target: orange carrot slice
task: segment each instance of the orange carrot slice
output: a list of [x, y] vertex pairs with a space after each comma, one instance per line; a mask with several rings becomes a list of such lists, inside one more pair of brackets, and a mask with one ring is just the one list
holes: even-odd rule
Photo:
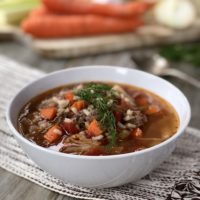
[[88, 133], [92, 136], [98, 136], [102, 134], [103, 132], [100, 126], [100, 123], [95, 119], [89, 124], [88, 129]]
[[75, 101], [74, 100], [74, 93], [71, 91], [70, 91], [66, 93], [65, 98], [71, 102]]
[[54, 119], [57, 113], [57, 108], [55, 107], [46, 107], [48, 108], [44, 108], [40, 109], [40, 114], [42, 118], [43, 116], [43, 118], [51, 120]]
[[44, 136], [44, 137], [47, 141], [51, 143], [56, 141], [56, 140], [60, 139], [63, 133], [63, 132], [60, 126], [56, 125], [55, 125], [49, 129]]
[[86, 106], [86, 102], [83, 100], [79, 100], [77, 101], [74, 103], [73, 103], [72, 107], [76, 108], [78, 111], [79, 111], [85, 108]]

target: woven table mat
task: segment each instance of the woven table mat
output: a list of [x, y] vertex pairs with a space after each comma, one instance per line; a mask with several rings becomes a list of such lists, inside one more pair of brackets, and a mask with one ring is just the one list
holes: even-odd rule
[[187, 200], [191, 199], [195, 200], [200, 199], [200, 131], [192, 128], [187, 128], [186, 132], [182, 138], [179, 141], [175, 150], [167, 160], [151, 173], [136, 183], [131, 183], [120, 187], [105, 189], [90, 189], [67, 184], [51, 176], [42, 170], [27, 157], [15, 140], [6, 123], [5, 114], [7, 103], [24, 85], [43, 75], [43, 72], [16, 63], [6, 57], [0, 56], [0, 167], [1, 167], [19, 176], [29, 180], [43, 187], [56, 192], [62, 194], [72, 197], [83, 199], [90, 199], [101, 200], [105, 199], [116, 200], [128, 200], [132, 199], [143, 200], [163, 199], [174, 200], [180, 199]]

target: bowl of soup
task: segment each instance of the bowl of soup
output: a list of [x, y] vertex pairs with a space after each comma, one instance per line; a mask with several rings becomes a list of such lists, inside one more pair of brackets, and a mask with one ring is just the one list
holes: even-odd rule
[[179, 138], [183, 133], [189, 122], [190, 118], [190, 107], [188, 101], [181, 91], [167, 81], [153, 75], [137, 70], [120, 67], [104, 66], [84, 66], [58, 71], [47, 75], [31, 83], [25, 87], [12, 99], [7, 111], [7, 122], [17, 141], [30, 158], [42, 169], [65, 182], [81, 186], [102, 188], [113, 187], [135, 181], [146, 175], [165, 160], [173, 151]]

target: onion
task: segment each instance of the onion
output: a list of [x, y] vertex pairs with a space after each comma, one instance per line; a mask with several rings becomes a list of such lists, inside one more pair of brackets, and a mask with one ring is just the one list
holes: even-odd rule
[[173, 28], [180, 29], [186, 28], [193, 24], [196, 18], [196, 11], [192, 3], [188, 0], [160, 0], [154, 8], [153, 12], [156, 20], [161, 24], [168, 26]]

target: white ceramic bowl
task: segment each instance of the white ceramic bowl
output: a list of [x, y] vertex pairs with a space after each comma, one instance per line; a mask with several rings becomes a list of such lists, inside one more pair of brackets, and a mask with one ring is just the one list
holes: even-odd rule
[[[181, 91], [167, 81], [153, 75], [140, 71], [121, 67], [101, 66], [84, 66], [55, 72], [41, 78], [28, 85], [24, 88], [14, 97], [9, 106], [7, 112], [7, 121], [9, 126], [15, 137], [23, 149], [32, 160], [45, 171], [57, 178], [61, 179], [66, 182], [82, 186], [91, 187], [97, 187], [101, 188], [117, 186], [131, 182], [139, 179], [147, 174], [167, 158], [174, 149], [177, 141], [184, 131], [189, 122], [191, 113], [189, 104], [186, 98]], [[126, 154], [107, 156], [88, 156], [70, 155], [46, 149], [31, 142], [22, 136], [17, 130], [17, 121], [18, 115], [22, 107], [30, 100], [37, 95], [52, 88], [71, 83], [84, 82], [87, 81], [110, 81], [129, 84], [144, 88], [157, 94], [167, 100], [176, 110], [180, 119], [180, 126], [176, 134], [162, 143], [147, 149], [140, 151]]]

